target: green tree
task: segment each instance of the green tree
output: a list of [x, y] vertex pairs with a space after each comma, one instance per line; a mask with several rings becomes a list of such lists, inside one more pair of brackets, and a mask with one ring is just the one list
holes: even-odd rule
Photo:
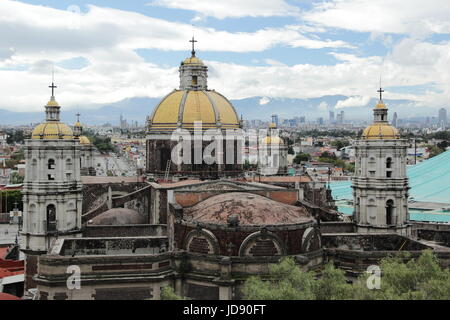
[[162, 288], [161, 293], [161, 300], [188, 300], [187, 298], [183, 297], [180, 296], [176, 294], [171, 286], [166, 286]]
[[12, 172], [10, 179], [10, 183], [13, 184], [19, 184], [23, 183], [24, 179], [24, 177], [20, 175], [16, 172]]
[[304, 272], [297, 266], [292, 258], [285, 258], [278, 264], [270, 265], [269, 281], [265, 281], [256, 275], [251, 277], [245, 282], [242, 291], [246, 300], [311, 300], [315, 298], [315, 294], [314, 294], [316, 283], [313, 272]]
[[370, 275], [366, 273], [360, 276], [353, 285], [347, 283], [343, 270], [335, 268], [331, 261], [326, 264], [321, 274], [317, 274], [312, 271], [304, 272], [297, 266], [292, 258], [284, 258], [279, 264], [271, 265], [269, 274], [263, 279], [258, 276], [251, 277], [245, 282], [242, 290], [245, 299], [290, 300], [307, 300], [311, 299], [332, 300], [350, 299], [363, 300], [423, 300], [450, 299], [450, 270], [441, 268], [435, 255], [431, 250], [424, 250], [419, 258], [413, 260], [409, 254], [385, 258], [380, 261], [381, 279], [381, 288], [372, 290], [367, 287], [367, 280]]
[[294, 155], [295, 154], [294, 150], [290, 145], [288, 148], [288, 154]]
[[300, 153], [296, 155], [293, 161], [295, 164], [299, 164], [303, 161], [309, 161], [311, 158], [312, 157], [308, 154], [304, 153]]
[[352, 285], [346, 282], [345, 272], [343, 270], [335, 268], [334, 264], [330, 262], [326, 264], [321, 276], [317, 283], [315, 294], [315, 298], [319, 300], [337, 300], [348, 299], [352, 297]]
[[429, 145], [428, 147], [427, 145], [429, 152], [429, 158], [431, 158], [442, 153], [443, 151], [443, 150], [436, 146], [433, 146]]
[[[396, 299], [403, 300], [421, 300], [450, 299], [450, 270], [441, 268], [435, 255], [431, 250], [424, 250], [419, 258], [413, 259], [407, 254], [397, 257], [384, 258], [380, 263], [380, 266], [382, 274], [381, 279], [381, 288], [378, 290], [367, 290], [364, 297], [370, 297], [374, 299], [392, 300]], [[404, 262], [407, 258], [410, 261]]]
[[339, 150], [342, 149], [342, 148], [347, 146], [350, 145], [349, 141], [345, 139], [339, 139], [332, 141], [331, 145], [336, 147], [338, 151]]
[[22, 194], [20, 190], [6, 190], [4, 191], [0, 191], [0, 212], [7, 212], [11, 211], [14, 207], [16, 202], [19, 209], [19, 210], [23, 210], [22, 199]]

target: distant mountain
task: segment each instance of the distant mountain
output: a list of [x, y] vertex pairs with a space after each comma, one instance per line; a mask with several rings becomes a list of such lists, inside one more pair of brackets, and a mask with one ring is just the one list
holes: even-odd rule
[[[296, 116], [305, 116], [307, 121], [315, 121], [318, 117], [322, 117], [327, 121], [329, 116], [328, 111], [333, 109], [339, 101], [345, 100], [349, 97], [339, 95], [308, 99], [271, 98], [263, 97], [257, 97], [235, 100], [231, 100], [239, 116], [243, 115], [244, 119], [259, 119], [268, 121], [273, 113], [278, 114], [279, 118], [292, 118]], [[151, 114], [154, 108], [159, 103], [160, 98], [137, 97], [125, 99], [119, 102], [109, 104], [84, 106], [78, 109], [62, 109], [62, 121], [69, 123], [74, 123], [76, 119], [76, 113], [81, 112], [81, 121], [86, 124], [99, 125], [106, 123], [118, 125], [121, 113], [129, 123], [133, 120], [143, 124], [147, 116]], [[44, 112], [31, 112], [25, 113], [0, 110], [0, 125], [14, 125], [36, 123], [41, 122], [45, 117]], [[421, 108], [413, 107], [413, 102], [406, 100], [385, 100], [390, 110], [390, 118], [395, 110], [401, 117], [427, 116], [438, 113], [427, 108]], [[372, 115], [371, 110], [376, 103], [377, 99], [372, 99], [364, 106], [342, 108], [335, 111], [335, 115], [342, 110], [345, 112], [345, 119], [362, 120], [371, 121]]]

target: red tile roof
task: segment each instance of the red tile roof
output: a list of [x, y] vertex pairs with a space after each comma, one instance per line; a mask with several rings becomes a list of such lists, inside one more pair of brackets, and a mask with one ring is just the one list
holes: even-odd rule
[[10, 294], [0, 292], [0, 300], [23, 300], [18, 297], [14, 296]]

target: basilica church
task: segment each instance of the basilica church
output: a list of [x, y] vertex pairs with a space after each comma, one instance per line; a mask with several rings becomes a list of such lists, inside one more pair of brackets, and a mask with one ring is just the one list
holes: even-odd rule
[[[92, 147], [88, 139], [82, 135], [82, 125], [78, 121], [72, 128], [60, 121], [61, 106], [56, 101], [53, 83], [51, 98], [45, 106], [46, 120], [35, 128], [30, 139], [26, 141], [26, 172], [23, 192], [24, 214], [20, 248], [26, 255], [26, 271], [25, 289], [36, 299], [47, 300], [160, 299], [162, 287], [172, 286], [177, 294], [194, 299], [242, 299], [241, 288], [246, 279], [254, 275], [266, 276], [270, 265], [287, 256], [292, 257], [302, 270], [318, 270], [330, 259], [352, 279], [384, 257], [406, 251], [416, 258], [423, 249], [433, 249], [443, 265], [450, 265], [450, 248], [420, 241], [416, 234], [425, 226], [413, 225], [408, 216], [408, 180], [406, 174], [406, 142], [387, 121], [388, 109], [381, 97], [374, 109], [374, 121], [356, 143], [356, 168], [353, 183], [355, 208], [353, 219], [346, 219], [327, 201], [317, 202], [325, 185], [315, 184], [312, 188], [307, 179], [292, 183], [279, 183], [287, 168], [287, 147], [282, 139], [274, 134], [276, 126], [271, 124], [270, 133], [258, 142], [259, 148], [266, 150], [260, 173], [275, 178], [265, 183], [246, 179], [241, 157], [245, 136], [242, 119], [227, 98], [207, 86], [208, 68], [197, 56], [193, 45], [191, 55], [180, 64], [180, 87], [165, 96], [149, 115], [147, 122], [147, 161], [145, 174], [141, 177], [92, 177]], [[67, 286], [70, 279], [79, 281], [79, 286]], [[316, 195], [314, 203], [307, 195], [309, 191]], [[271, 167], [282, 168], [274, 172]]]
[[[179, 70], [180, 84], [179, 89], [171, 92], [161, 100], [147, 120], [147, 172], [155, 177], [161, 175], [194, 176], [205, 178], [238, 176], [242, 175], [243, 163], [242, 155], [243, 145], [243, 122], [239, 118], [233, 105], [221, 94], [214, 90], [208, 89], [207, 81], [208, 77], [208, 67], [196, 55], [194, 44], [196, 40], [192, 39], [192, 48], [191, 57], [186, 58], [181, 64]], [[176, 150], [178, 161], [172, 160], [172, 150]], [[182, 144], [184, 148], [175, 147]]]

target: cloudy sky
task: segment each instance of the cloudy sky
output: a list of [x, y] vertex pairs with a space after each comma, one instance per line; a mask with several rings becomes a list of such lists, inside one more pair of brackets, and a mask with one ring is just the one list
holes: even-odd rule
[[447, 107], [450, 99], [450, 0], [340, 0], [318, 1], [296, 0], [130, 0], [26, 0], [20, 1], [0, 0], [0, 109], [16, 111], [39, 111], [48, 99], [53, 64], [58, 88], [58, 101], [68, 108], [117, 102], [130, 97], [161, 97], [178, 86], [178, 65], [190, 52], [189, 40], [194, 33], [197, 40], [197, 55], [209, 64], [209, 86], [234, 99], [261, 96], [261, 104], [273, 98], [313, 98], [328, 95], [344, 95], [350, 98], [337, 102], [336, 108], [362, 106], [375, 96], [380, 77], [386, 90], [385, 99], [411, 99], [416, 106], [426, 108]]

